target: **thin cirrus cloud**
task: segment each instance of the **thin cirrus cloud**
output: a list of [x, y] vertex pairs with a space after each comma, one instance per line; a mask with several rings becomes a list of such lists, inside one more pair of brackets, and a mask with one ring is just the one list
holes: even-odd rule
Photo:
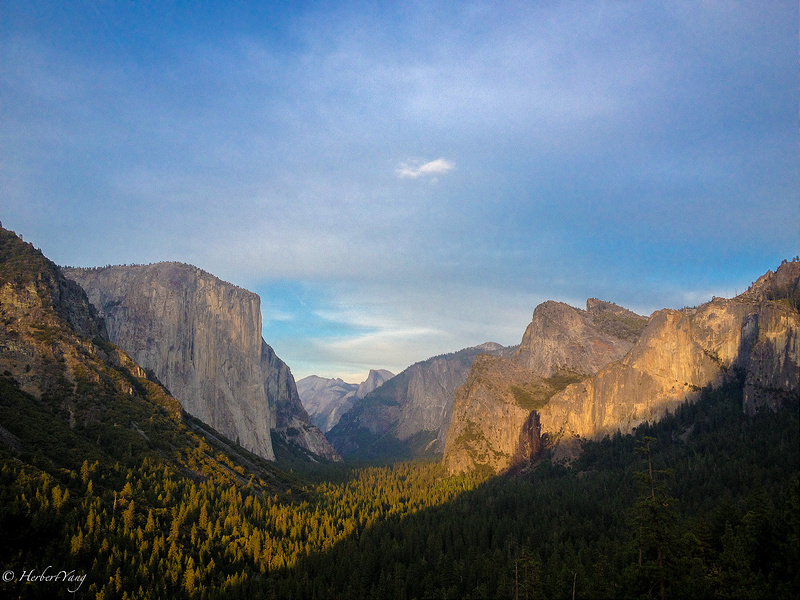
[[417, 159], [401, 163], [399, 167], [396, 171], [397, 176], [401, 178], [412, 179], [423, 177], [437, 178], [438, 176], [446, 174], [455, 169], [455, 165], [453, 162], [443, 158], [437, 159], [423, 163], [421, 160]]

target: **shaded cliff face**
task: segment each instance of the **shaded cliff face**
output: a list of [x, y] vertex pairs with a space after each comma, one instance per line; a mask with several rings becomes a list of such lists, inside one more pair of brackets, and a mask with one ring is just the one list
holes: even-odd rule
[[262, 340], [261, 363], [265, 389], [271, 409], [273, 434], [281, 435], [287, 443], [295, 444], [319, 457], [340, 462], [340, 457], [330, 444], [317, 426], [313, 424], [301, 401], [294, 379], [288, 366], [278, 358], [271, 347]]
[[444, 456], [444, 463], [450, 472], [463, 472], [484, 464], [496, 472], [507, 469], [516, 461], [525, 461], [541, 447], [538, 415], [532, 416], [532, 411], [545, 405], [551, 397], [568, 385], [584, 379], [611, 362], [620, 359], [632, 346], [637, 336], [647, 323], [647, 319], [617, 305], [595, 299], [588, 299], [586, 311], [558, 302], [549, 301], [537, 306], [518, 350], [510, 360], [476, 361], [464, 386], [457, 391]]
[[131, 354], [139, 364], [152, 371], [181, 402], [185, 410], [251, 451], [270, 460], [275, 459], [270, 430], [302, 429], [296, 440], [301, 446], [305, 442], [334, 456], [334, 452], [308, 418], [299, 401], [291, 371], [261, 339], [260, 298], [255, 294], [227, 283], [193, 266], [177, 263], [160, 263], [147, 266], [110, 267], [101, 269], [65, 269], [67, 276], [80, 284], [105, 320], [110, 339]]
[[454, 392], [466, 379], [473, 361], [481, 353], [509, 355], [515, 351], [494, 343], [487, 344], [436, 357], [414, 364], [367, 395], [345, 414], [329, 433], [329, 439], [341, 454], [363, 454], [368, 447], [371, 455], [391, 455], [399, 449], [406, 456], [416, 456], [424, 453], [439, 454], [443, 451], [447, 432], [452, 414]]
[[341, 416], [349, 410], [357, 400], [363, 398], [368, 394], [393, 377], [392, 373], [386, 370], [370, 370], [367, 379], [360, 384], [353, 384], [347, 383], [337, 378], [332, 379], [315, 376], [310, 376], [297, 381], [298, 393], [303, 404], [314, 424], [326, 433], [339, 422]]

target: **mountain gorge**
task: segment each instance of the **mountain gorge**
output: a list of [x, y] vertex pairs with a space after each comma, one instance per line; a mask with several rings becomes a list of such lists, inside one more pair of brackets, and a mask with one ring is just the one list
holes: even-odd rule
[[465, 381], [473, 361], [482, 353], [508, 357], [517, 349], [490, 342], [448, 354], [437, 356], [414, 364], [353, 404], [353, 406], [328, 433], [328, 437], [335, 448], [344, 456], [356, 456], [362, 458], [432, 456], [441, 456], [452, 413], [455, 390]]
[[143, 367], [150, 370], [182, 404], [185, 410], [251, 451], [269, 460], [274, 460], [273, 433], [321, 457], [336, 460], [338, 456], [319, 430], [312, 424], [301, 403], [289, 368], [261, 337], [260, 299], [256, 294], [225, 282], [195, 267], [179, 263], [158, 263], [153, 265], [119, 266], [91, 269], [66, 268], [64, 274], [83, 288], [105, 322], [110, 340], [125, 350]]
[[[643, 422], [656, 421], [685, 401], [698, 398], [701, 388], [719, 385], [739, 372], [744, 376], [743, 410], [752, 412], [762, 405], [775, 408], [788, 398], [797, 398], [800, 371], [798, 293], [800, 262], [792, 261], [761, 277], [748, 291], [730, 300], [717, 298], [695, 308], [657, 311], [647, 320], [612, 305], [590, 300], [581, 321], [576, 310], [548, 303], [538, 306], [518, 353], [511, 360], [488, 366], [487, 359], [476, 363], [465, 386], [458, 390], [443, 463], [454, 473], [485, 465], [497, 473], [527, 459], [547, 445], [558, 460], [570, 460], [579, 452], [581, 440], [598, 439], [617, 431], [628, 433]], [[602, 326], [587, 328], [587, 319]]]
[[[656, 597], [661, 583], [664, 597], [791, 598], [800, 590], [800, 489], [798, 449], [798, 326], [800, 262], [788, 263], [758, 280], [744, 295], [678, 311], [657, 311], [648, 320], [611, 304], [588, 300], [586, 311], [555, 302], [538, 307], [518, 349], [488, 344], [421, 362], [375, 388], [385, 373], [371, 372], [354, 407], [360, 420], [383, 427], [351, 456], [360, 457], [377, 448], [395, 451], [391, 465], [362, 467], [328, 462], [295, 462], [293, 474], [244, 449], [186, 411], [155, 374], [111, 341], [109, 329], [126, 325], [123, 320], [104, 321], [83, 290], [29, 244], [0, 228], [0, 512], [2, 593], [10, 597], [74, 598], [304, 598], [551, 597], [600, 598]], [[279, 429], [297, 427], [296, 387], [327, 383], [311, 378], [299, 386], [264, 341], [255, 339], [265, 397], [287, 395], [269, 414], [273, 447], [279, 456], [286, 441]], [[436, 385], [453, 390], [452, 421], [443, 463], [428, 461], [396, 462], [397, 456], [435, 444], [441, 431], [423, 429], [443, 420], [447, 400], [435, 400]], [[213, 341], [196, 334], [193, 345], [151, 350], [157, 356], [204, 356], [198, 346]], [[50, 568], [72, 573], [70, 582], [24, 579]], [[633, 431], [630, 435], [605, 436], [609, 415]], [[205, 315], [200, 323], [240, 332], [222, 318]], [[661, 419], [660, 407], [680, 394], [685, 399]], [[173, 289], [186, 290], [182, 264]], [[451, 434], [463, 417], [473, 424]], [[566, 452], [579, 444], [580, 456]]]
[[321, 430], [326, 433], [339, 422], [341, 415], [347, 412], [357, 400], [361, 399], [394, 376], [390, 371], [381, 369], [371, 369], [366, 380], [358, 384], [347, 383], [338, 378], [325, 378], [313, 375], [296, 381], [299, 395], [304, 407], [314, 423]]

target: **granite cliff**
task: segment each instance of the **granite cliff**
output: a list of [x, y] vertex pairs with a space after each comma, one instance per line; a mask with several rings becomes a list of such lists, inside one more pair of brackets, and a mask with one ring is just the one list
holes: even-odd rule
[[335, 458], [336, 454], [302, 408], [290, 370], [261, 338], [260, 298], [253, 293], [225, 282], [193, 266], [171, 262], [143, 266], [118, 266], [95, 269], [64, 269], [66, 276], [81, 285], [105, 322], [111, 341], [125, 350], [141, 365], [152, 372], [178, 399], [186, 411], [259, 456], [274, 460], [271, 429], [320, 456]]
[[[534, 312], [534, 321], [528, 329], [518, 356], [485, 372], [475, 372], [457, 395], [444, 461], [450, 471], [457, 472], [485, 465], [499, 472], [549, 446], [557, 460], [569, 460], [579, 449], [581, 439], [596, 439], [617, 431], [628, 432], [643, 422], [656, 420], [684, 401], [696, 399], [702, 387], [717, 385], [730, 376], [744, 377], [743, 411], [753, 412], [762, 406], [775, 408], [788, 397], [797, 396], [800, 373], [800, 355], [798, 351], [800, 262], [794, 261], [762, 276], [748, 291], [732, 299], [715, 298], [696, 308], [656, 311], [642, 329], [640, 317], [589, 300], [586, 313], [598, 308], [605, 316], [589, 315], [625, 344], [611, 344], [607, 338], [583, 337], [587, 323], [575, 320], [575, 313], [563, 309], [556, 324], [550, 317], [552, 306]], [[509, 414], [503, 428], [485, 425], [502, 412]], [[578, 332], [581, 339], [552, 343], [565, 332]], [[541, 392], [541, 386], [548, 383], [547, 373], [554, 393]], [[574, 375], [577, 381], [557, 380], [560, 375]], [[532, 348], [527, 356], [521, 356], [522, 348]], [[607, 352], [612, 346], [619, 355]], [[579, 374], [594, 371], [588, 378]]]
[[408, 457], [424, 455], [440, 455], [444, 448], [444, 442], [453, 409], [453, 398], [455, 391], [466, 379], [473, 362], [478, 355], [485, 353], [508, 356], [515, 351], [492, 342], [453, 353], [437, 356], [412, 365], [355, 403], [328, 435], [335, 448], [343, 455]]
[[548, 301], [536, 307], [531, 321], [524, 334], [518, 351], [514, 357], [514, 362], [534, 374], [544, 377], [550, 377], [562, 370], [586, 375], [594, 373], [607, 364], [622, 357], [632, 346], [636, 338], [647, 323], [647, 318], [609, 302], [589, 298], [586, 304], [586, 310], [581, 310], [560, 302]]
[[[113, 417], [115, 405], [128, 402], [145, 406], [143, 414], [166, 414], [172, 422], [181, 422], [182, 416], [181, 405], [156, 382], [148, 380], [146, 372], [124, 352], [109, 342], [104, 324], [80, 287], [64, 277], [58, 268], [38, 251], [11, 232], [0, 227], [0, 369], [4, 378], [22, 393], [36, 401], [36, 408], [69, 423], [70, 429], [84, 429]], [[3, 422], [5, 432], [24, 424]]]
[[622, 357], [632, 347], [637, 335], [647, 323], [647, 319], [612, 303], [589, 298], [586, 310], [581, 310], [560, 302], [549, 301], [537, 306], [517, 352], [510, 358], [482, 356], [473, 364], [466, 382], [455, 393], [452, 419], [447, 434], [443, 461], [449, 470], [455, 472], [470, 470], [478, 466], [485, 466], [496, 472], [505, 469], [522, 456], [529, 455], [533, 446], [538, 452], [540, 432], [530, 427], [539, 427], [538, 417], [531, 417], [533, 411], [546, 405], [550, 398], [570, 384], [585, 379], [607, 364]]
[[[41, 469], [61, 474], [80, 471], [82, 465], [103, 463], [107, 468], [153, 469], [150, 474], [179, 473], [196, 481], [210, 480], [225, 485], [238, 483], [274, 493], [295, 485], [294, 479], [258, 457], [238, 447], [184, 411], [180, 403], [150, 373], [109, 340], [105, 325], [79, 285], [65, 277], [59, 268], [29, 244], [0, 225], [0, 451], [8, 464], [30, 464], [32, 474]], [[19, 527], [26, 540], [33, 534], [25, 519]], [[108, 492], [112, 489], [107, 481], [95, 480]]]
[[358, 384], [347, 383], [338, 378], [325, 378], [313, 375], [304, 378], [297, 381], [297, 387], [300, 398], [313, 423], [326, 433], [339, 422], [341, 416], [349, 410], [357, 400], [364, 397], [394, 376], [390, 371], [371, 369], [366, 380]]
[[590, 379], [568, 388], [556, 395], [540, 412], [542, 430], [559, 442], [555, 457], [568, 457], [577, 438], [598, 438], [615, 431], [628, 432], [642, 422], [655, 420], [684, 401], [696, 399], [701, 388], [720, 384], [726, 378], [739, 374], [744, 377], [743, 411], [753, 412], [761, 406], [775, 408], [790, 396], [799, 394], [800, 354], [798, 347], [800, 316], [797, 303], [800, 262], [786, 262], [774, 273], [770, 272], [761, 278], [746, 292], [732, 299], [716, 298], [695, 308], [657, 311], [630, 352], [621, 360], [610, 364]]

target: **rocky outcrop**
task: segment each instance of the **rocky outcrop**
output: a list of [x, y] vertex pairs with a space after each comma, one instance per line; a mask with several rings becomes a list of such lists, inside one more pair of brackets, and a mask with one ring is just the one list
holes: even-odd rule
[[559, 302], [549, 301], [537, 306], [514, 359], [516, 363], [531, 372], [542, 377], [550, 377], [560, 371], [568, 371], [588, 375], [596, 372], [605, 365], [624, 356], [647, 323], [647, 319], [615, 304], [589, 298], [586, 311]]
[[[737, 371], [745, 376], [743, 409], [751, 413], [761, 406], [776, 408], [786, 397], [798, 395], [800, 372], [800, 353], [798, 349], [800, 314], [791, 299], [797, 295], [797, 282], [800, 277], [800, 261], [782, 264], [777, 273], [769, 273], [744, 294], [732, 299], [717, 298], [694, 309], [656, 311], [635, 346], [622, 360], [609, 365], [592, 378], [558, 393], [540, 412], [542, 429], [556, 439], [567, 441], [571, 438], [598, 438], [615, 431], [628, 432], [643, 422], [656, 420], [682, 402], [696, 398], [701, 387], [717, 385]], [[768, 284], [781, 282], [780, 287]], [[560, 450], [563, 455], [568, 444]]]
[[395, 376], [392, 372], [384, 369], [370, 369], [367, 378], [359, 384], [355, 392], [355, 397], [360, 399], [365, 397], [368, 394], [374, 391], [387, 381]]
[[[145, 371], [124, 352], [109, 342], [104, 326], [81, 288], [65, 278], [56, 265], [13, 233], [0, 227], [0, 372], [13, 386], [35, 398], [55, 416], [69, 423], [71, 429], [82, 428], [116, 418], [116, 404], [129, 401], [137, 403], [143, 414], [157, 415], [162, 408], [167, 411], [169, 423], [177, 424], [182, 418], [181, 406], [160, 385], [147, 379]], [[11, 446], [19, 445], [12, 434], [3, 435]], [[17, 424], [5, 422], [2, 429], [6, 432]], [[31, 453], [37, 448], [26, 448]]]
[[389, 370], [373, 370], [369, 372], [367, 379], [360, 384], [349, 384], [338, 378], [324, 378], [313, 375], [297, 381], [297, 389], [303, 404], [314, 424], [326, 433], [339, 422], [341, 416], [351, 408], [355, 401], [364, 397], [394, 376]]
[[[484, 465], [498, 471], [506, 469], [546, 443], [553, 447], [555, 459], [568, 460], [579, 448], [580, 439], [597, 438], [618, 431], [626, 433], [645, 421], [655, 421], [684, 401], [695, 399], [704, 386], [713, 386], [738, 373], [745, 377], [743, 409], [752, 413], [761, 406], [773, 407], [798, 394], [800, 373], [798, 334], [800, 327], [800, 262], [794, 261], [762, 277], [747, 292], [730, 300], [718, 298], [693, 309], [656, 311], [642, 329], [642, 318], [610, 304], [589, 299], [585, 313], [549, 302], [537, 308], [514, 361], [498, 362], [492, 369], [474, 373], [457, 394], [444, 462], [452, 473]], [[526, 419], [513, 407], [511, 390], [524, 387], [525, 374], [535, 377], [536, 385], [549, 384], [554, 393], [538, 395], [538, 406], [529, 405]], [[504, 425], [509, 431], [499, 431], [491, 421], [502, 413], [507, 415]], [[579, 376], [594, 369], [594, 375], [569, 383], [568, 376]], [[474, 433], [464, 437], [464, 423], [473, 423]]]
[[136, 361], [154, 374], [180, 401], [185, 410], [251, 451], [267, 459], [275, 460], [270, 430], [285, 431], [299, 422], [308, 426], [308, 431], [297, 437], [298, 443], [306, 443], [328, 456], [337, 456], [319, 431], [311, 425], [299, 401], [291, 372], [261, 337], [260, 297], [253, 293], [223, 281], [193, 266], [174, 262], [135, 266], [119, 266], [96, 269], [65, 269], [66, 275], [80, 284], [105, 321], [110, 339], [133, 356]]
[[449, 354], [439, 356], [414, 364], [367, 395], [347, 412], [329, 433], [329, 438], [336, 449], [343, 454], [358, 454], [368, 445], [373, 453], [392, 454], [394, 448], [403, 447], [413, 442], [415, 447], [404, 449], [409, 457], [424, 453], [441, 454], [452, 414], [454, 392], [466, 380], [470, 367], [477, 356], [484, 353], [509, 356], [515, 351], [494, 343], [487, 343]]
[[443, 463], [450, 472], [465, 472], [481, 467], [497, 472], [509, 466], [519, 446], [520, 436], [534, 406], [538, 406], [531, 393], [539, 392], [537, 399], [554, 391], [542, 383], [543, 379], [508, 359], [489, 355], [481, 355], [475, 359], [466, 382], [455, 391], [453, 415], [446, 438]]
[[456, 391], [452, 419], [448, 432], [443, 461], [450, 472], [463, 472], [484, 464], [496, 472], [506, 469], [515, 462], [529, 457], [541, 448], [539, 417], [531, 412], [547, 404], [552, 396], [570, 384], [583, 380], [607, 364], [624, 356], [647, 323], [647, 319], [615, 304], [589, 298], [585, 311], [560, 302], [548, 301], [537, 306], [517, 352], [510, 359], [484, 360], [476, 361], [464, 386]]

